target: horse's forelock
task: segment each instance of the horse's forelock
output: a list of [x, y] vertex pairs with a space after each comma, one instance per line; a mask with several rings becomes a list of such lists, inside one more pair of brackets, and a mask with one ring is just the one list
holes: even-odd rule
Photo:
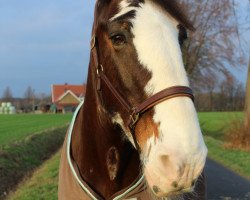
[[119, 12], [119, 5], [122, 0], [118, 0], [114, 1], [110, 0], [97, 0], [96, 4], [95, 13], [95, 19], [98, 24], [106, 24], [107, 21], [114, 15]]
[[[195, 29], [193, 25], [187, 16], [180, 4], [175, 0], [151, 0], [152, 2], [157, 4], [165, 10], [175, 19], [181, 24], [188, 29], [192, 31], [196, 30]], [[119, 5], [123, 0], [118, 0], [114, 1], [110, 0], [98, 0], [97, 2], [99, 5], [99, 11], [105, 7], [105, 6], [110, 5], [109, 8], [107, 16], [110, 17], [111, 17], [118, 13], [119, 11]], [[126, 0], [129, 6], [134, 7], [139, 7], [140, 5], [141, 4], [145, 2], [145, 0]]]

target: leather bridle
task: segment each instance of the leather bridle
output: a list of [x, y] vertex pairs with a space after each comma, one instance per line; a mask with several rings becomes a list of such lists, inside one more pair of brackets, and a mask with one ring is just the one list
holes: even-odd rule
[[93, 61], [96, 69], [97, 81], [97, 91], [101, 91], [102, 89], [101, 84], [104, 83], [108, 88], [113, 95], [120, 104], [127, 112], [129, 116], [129, 120], [125, 123], [129, 128], [133, 137], [134, 142], [138, 150], [139, 150], [139, 146], [135, 136], [134, 131], [136, 124], [139, 120], [142, 115], [151, 108], [160, 103], [169, 99], [182, 96], [191, 98], [194, 102], [194, 98], [193, 93], [191, 88], [184, 86], [175, 86], [167, 88], [155, 94], [142, 102], [141, 104], [137, 105], [132, 105], [120, 95], [119, 91], [116, 90], [113, 86], [113, 85], [105, 74], [104, 68], [100, 62], [99, 57], [98, 41], [96, 36], [94, 35], [93, 34], [91, 41], [91, 48]]

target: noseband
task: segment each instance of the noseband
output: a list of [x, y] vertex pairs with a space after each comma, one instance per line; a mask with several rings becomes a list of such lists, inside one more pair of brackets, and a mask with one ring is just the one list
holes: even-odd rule
[[135, 106], [131, 106], [120, 94], [113, 86], [113, 85], [105, 74], [104, 72], [104, 68], [100, 62], [99, 57], [99, 53], [97, 37], [94, 35], [91, 40], [91, 49], [93, 61], [96, 69], [97, 81], [97, 91], [101, 92], [101, 83], [105, 83], [108, 88], [113, 95], [116, 99], [123, 107], [127, 112], [129, 116], [129, 118], [126, 124], [129, 128], [133, 137], [134, 143], [136, 146], [137, 150], [139, 150], [139, 146], [134, 133], [135, 127], [141, 116], [147, 111], [151, 108], [160, 103], [169, 99], [171, 99], [177, 97], [188, 97], [192, 99], [193, 102], [194, 98], [193, 93], [191, 88], [184, 86], [175, 86], [167, 88], [157, 93], [145, 100], [140, 104]]

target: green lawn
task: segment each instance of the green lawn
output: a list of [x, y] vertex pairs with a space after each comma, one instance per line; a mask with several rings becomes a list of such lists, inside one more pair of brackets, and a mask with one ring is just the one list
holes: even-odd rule
[[[64, 115], [60, 114], [59, 115], [49, 114], [40, 115], [32, 114], [19, 114], [17, 115], [0, 115], [0, 146], [4, 145], [23, 139], [29, 135], [38, 132], [42, 131], [46, 129], [52, 128], [64, 125], [65, 123], [69, 122], [72, 117], [71, 114]], [[243, 117], [243, 113], [237, 112], [203, 112], [198, 114], [200, 121], [201, 126], [204, 134], [212, 137], [216, 139], [223, 140], [223, 134], [226, 129], [229, 125], [231, 121]]]
[[241, 112], [200, 112], [202, 113], [198, 113], [198, 115], [203, 134], [214, 138], [220, 140], [224, 140], [224, 134], [228, 127], [230, 127], [230, 122], [231, 122], [238, 119], [243, 119], [243, 113]]
[[73, 115], [69, 114], [64, 115], [62, 114], [57, 114], [59, 115], [51, 114], [17, 114], [15, 115], [0, 115], [0, 146], [3, 145], [7, 145], [14, 142], [14, 141], [18, 141], [23, 139], [27, 137], [28, 135], [48, 129], [57, 127], [62, 126], [69, 122]]

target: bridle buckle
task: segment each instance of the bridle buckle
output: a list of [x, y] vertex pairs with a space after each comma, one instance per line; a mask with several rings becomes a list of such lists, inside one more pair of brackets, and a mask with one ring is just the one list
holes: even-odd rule
[[99, 78], [100, 76], [102, 71], [103, 73], [104, 70], [102, 65], [99, 65], [99, 67], [97, 67], [96, 72], [98, 76]]
[[95, 35], [93, 36], [92, 36], [90, 44], [91, 50], [94, 49], [94, 48], [96, 44], [96, 39]]
[[137, 110], [133, 109], [133, 111], [131, 115], [130, 116], [130, 122], [131, 120], [130, 126], [131, 128], [135, 127], [135, 125], [138, 121], [139, 120], [139, 116], [140, 114], [135, 111]]

